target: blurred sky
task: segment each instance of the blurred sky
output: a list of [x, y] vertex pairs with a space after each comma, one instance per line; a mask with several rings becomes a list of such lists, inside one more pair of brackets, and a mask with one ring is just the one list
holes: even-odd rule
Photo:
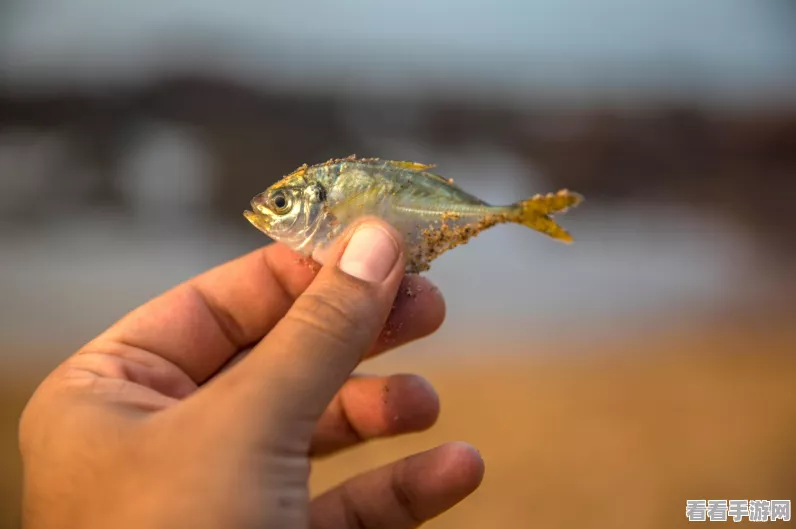
[[771, 96], [796, 98], [796, 7], [789, 0], [605, 0], [558, 0], [468, 2], [455, 0], [382, 2], [344, 0], [242, 1], [191, 0], [116, 2], [101, 0], [8, 0], [0, 49], [0, 72], [12, 85], [43, 88], [53, 81], [92, 85], [134, 81], [176, 68], [209, 69], [249, 80], [304, 91], [331, 89], [357, 93], [389, 92], [406, 95], [433, 87], [470, 96], [501, 93], [521, 99], [531, 96], [579, 99], [684, 94], [708, 104], [756, 102]]

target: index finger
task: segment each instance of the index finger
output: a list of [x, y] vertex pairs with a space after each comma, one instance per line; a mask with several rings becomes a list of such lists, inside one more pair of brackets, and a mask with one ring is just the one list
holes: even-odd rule
[[[215, 374], [240, 351], [255, 344], [272, 329], [315, 278], [318, 269], [309, 261], [281, 244], [271, 244], [208, 271], [177, 286], [129, 313], [92, 342], [98, 346], [104, 341], [113, 341], [151, 352], [176, 365], [199, 385]], [[429, 334], [438, 328], [444, 318], [445, 306], [442, 297], [432, 284], [420, 276], [407, 276], [389, 319], [371, 354], [383, 351]]]
[[168, 360], [179, 367], [195, 381], [201, 383], [216, 372], [239, 350], [258, 341], [288, 310], [297, 296], [309, 285], [317, 272], [306, 259], [281, 244], [271, 244], [212, 269], [177, 286], [129, 313], [98, 337], [95, 341], [109, 340], [151, 352]]

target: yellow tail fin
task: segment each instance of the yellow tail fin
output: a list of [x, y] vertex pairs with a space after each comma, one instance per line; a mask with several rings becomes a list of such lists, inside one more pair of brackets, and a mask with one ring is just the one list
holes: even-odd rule
[[517, 203], [518, 213], [517, 221], [522, 224], [556, 239], [566, 243], [571, 243], [574, 239], [567, 231], [553, 220], [552, 215], [566, 212], [569, 208], [577, 206], [584, 200], [582, 196], [564, 189], [557, 192], [544, 195], [537, 195], [527, 200]]

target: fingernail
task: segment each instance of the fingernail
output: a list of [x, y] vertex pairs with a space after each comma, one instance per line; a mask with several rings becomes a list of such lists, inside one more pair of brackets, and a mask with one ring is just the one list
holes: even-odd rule
[[398, 246], [392, 236], [382, 228], [370, 225], [366, 225], [358, 228], [347, 245], [339, 264], [340, 269], [344, 272], [367, 282], [380, 282], [384, 280], [393, 268], [399, 256]]

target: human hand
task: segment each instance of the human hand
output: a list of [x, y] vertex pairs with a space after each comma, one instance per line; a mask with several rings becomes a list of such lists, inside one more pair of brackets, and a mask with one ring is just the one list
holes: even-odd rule
[[[435, 289], [419, 276], [403, 276], [403, 246], [395, 230], [372, 219], [338, 243], [319, 272], [282, 245], [272, 245], [206, 272], [134, 310], [59, 366], [39, 387], [21, 417], [20, 442], [24, 465], [23, 523], [28, 529], [282, 528], [411, 528], [457, 504], [480, 484], [484, 464], [475, 450], [461, 443], [447, 444], [357, 476], [311, 501], [307, 488], [311, 459], [372, 439], [425, 429], [435, 422], [438, 412], [437, 396], [427, 382], [412, 374], [386, 377], [350, 376], [362, 359], [434, 332], [444, 318], [444, 303]], [[402, 283], [418, 293], [411, 299], [395, 295]], [[232, 358], [253, 344], [251, 352], [231, 363]]]

